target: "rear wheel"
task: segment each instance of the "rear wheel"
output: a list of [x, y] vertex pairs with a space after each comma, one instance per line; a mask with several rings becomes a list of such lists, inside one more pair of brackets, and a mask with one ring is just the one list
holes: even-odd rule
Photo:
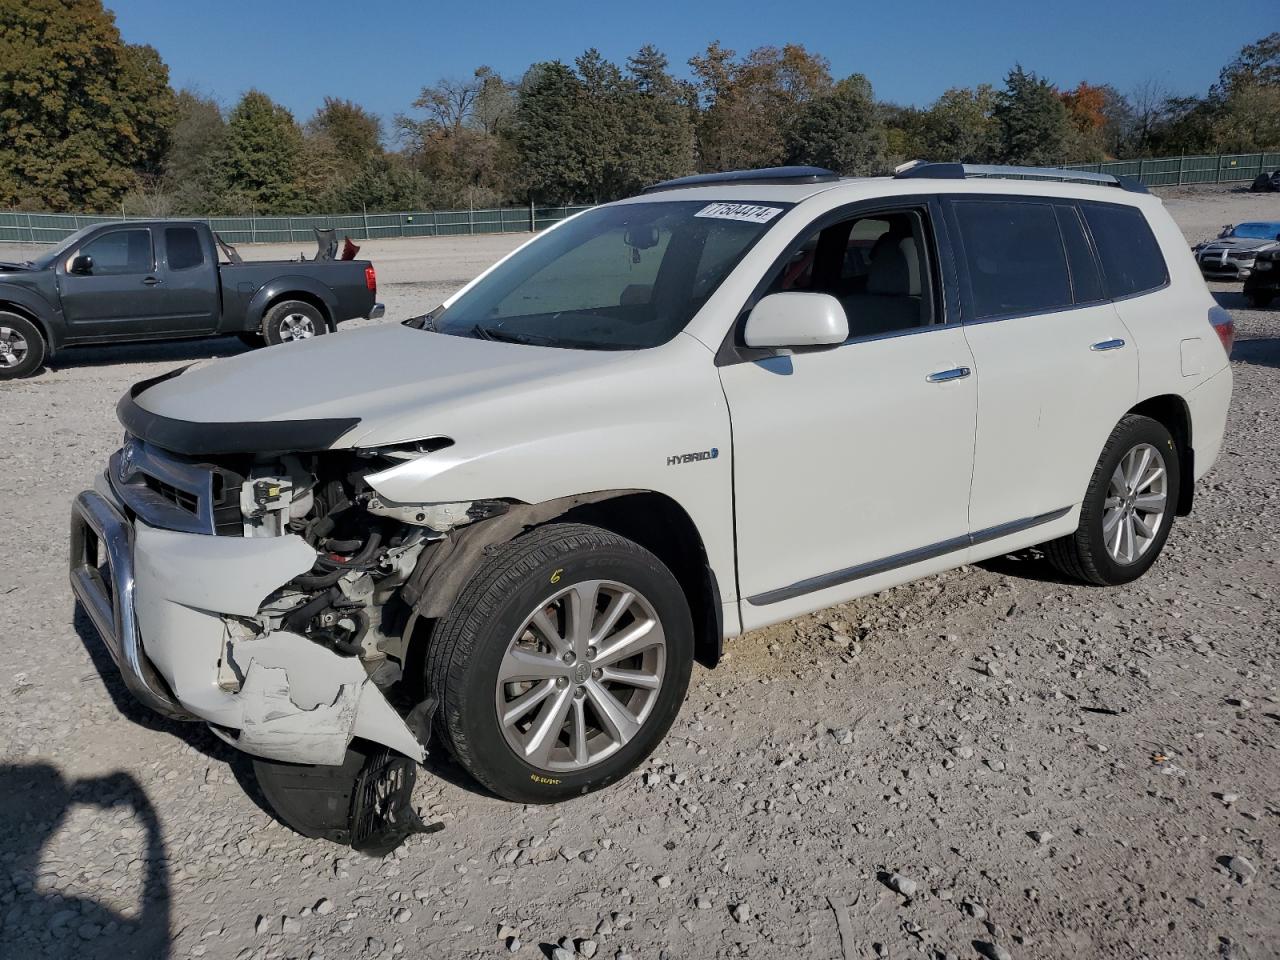
[[271, 345], [308, 339], [328, 333], [328, 327], [323, 313], [311, 303], [295, 300], [286, 300], [275, 305], [267, 312], [263, 322], [263, 332], [266, 342]]
[[1258, 290], [1246, 291], [1246, 297], [1251, 306], [1255, 308], [1262, 309], [1269, 307], [1273, 300], [1275, 295], [1274, 291]]
[[427, 682], [438, 701], [437, 728], [449, 751], [472, 776], [501, 797], [524, 803], [552, 803], [607, 786], [629, 773], [652, 752], [674, 721], [687, 689], [693, 658], [693, 631], [688, 605], [678, 582], [657, 557], [635, 543], [601, 529], [577, 524], [552, 524], [496, 549], [467, 585], [450, 614], [436, 627], [427, 656]]
[[11, 312], [0, 312], [0, 380], [19, 379], [30, 375], [40, 369], [46, 356], [47, 346], [39, 329], [27, 318]]
[[1075, 578], [1098, 585], [1118, 585], [1136, 580], [1155, 562], [1170, 532], [1178, 501], [1180, 472], [1177, 447], [1170, 432], [1160, 423], [1145, 416], [1127, 415], [1120, 421], [1107, 442], [1093, 474], [1081, 508], [1080, 524], [1075, 533], [1044, 545], [1049, 559], [1063, 572]]

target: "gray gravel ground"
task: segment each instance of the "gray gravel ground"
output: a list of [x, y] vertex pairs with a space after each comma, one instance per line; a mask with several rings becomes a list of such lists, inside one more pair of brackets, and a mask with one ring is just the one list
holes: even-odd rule
[[[75, 618], [65, 572], [67, 506], [120, 440], [112, 405], [129, 383], [192, 359], [240, 352], [239, 344], [214, 341], [81, 350], [39, 377], [0, 389], [0, 604], [9, 625], [0, 650], [0, 957], [149, 958], [541, 957], [668, 958], [732, 957], [1263, 958], [1280, 956], [1280, 486], [1280, 311], [1249, 311], [1235, 288], [1214, 286], [1236, 318], [1235, 397], [1223, 457], [1198, 491], [1195, 514], [1177, 522], [1163, 558], [1141, 582], [1109, 591], [1061, 582], [1033, 553], [952, 572], [739, 638], [718, 670], [697, 669], [685, 709], [653, 761], [613, 789], [556, 807], [517, 807], [481, 795], [443, 760], [422, 777], [416, 801], [447, 827], [379, 861], [291, 833], [263, 811], [244, 760], [199, 727], [161, 721], [129, 702], [84, 618]], [[371, 243], [391, 321], [428, 309], [521, 236]], [[1280, 218], [1280, 199], [1223, 191], [1172, 195], [1168, 204], [1192, 241], [1238, 218]]]

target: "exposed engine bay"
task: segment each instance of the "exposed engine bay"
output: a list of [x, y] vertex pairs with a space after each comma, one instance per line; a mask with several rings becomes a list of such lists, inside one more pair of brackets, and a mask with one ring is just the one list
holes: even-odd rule
[[294, 578], [270, 596], [255, 619], [236, 619], [239, 629], [259, 633], [282, 629], [305, 636], [340, 655], [361, 658], [380, 687], [388, 688], [402, 678], [412, 610], [399, 593], [422, 559], [424, 551], [441, 542], [451, 529], [505, 513], [508, 504], [498, 501], [428, 504], [387, 503], [366, 481], [367, 476], [427, 452], [429, 448], [388, 451], [343, 451], [282, 457], [278, 462], [251, 466], [240, 488], [241, 534], [246, 537], [299, 536], [318, 553], [311, 571]]

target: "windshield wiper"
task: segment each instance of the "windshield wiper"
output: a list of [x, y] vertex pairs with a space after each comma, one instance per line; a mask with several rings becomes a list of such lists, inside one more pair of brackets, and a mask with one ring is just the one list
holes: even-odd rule
[[548, 342], [530, 335], [520, 334], [486, 327], [481, 324], [475, 324], [472, 329], [472, 334], [475, 338], [495, 342], [503, 342], [527, 345], [543, 342]]

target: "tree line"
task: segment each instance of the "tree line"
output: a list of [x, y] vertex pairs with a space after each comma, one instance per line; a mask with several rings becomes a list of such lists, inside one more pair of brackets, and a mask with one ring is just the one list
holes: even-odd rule
[[167, 67], [153, 47], [125, 43], [101, 0], [0, 0], [0, 205], [32, 210], [111, 211], [161, 215], [424, 209], [605, 201], [628, 195], [657, 180], [693, 173], [796, 163], [816, 164], [849, 175], [880, 174], [908, 158], [1047, 165], [1144, 156], [1280, 149], [1280, 31], [1243, 47], [1203, 96], [1177, 96], [1151, 81], [1126, 94], [1106, 83], [1062, 87], [1016, 64], [1002, 85], [948, 89], [925, 109], [880, 101], [864, 74], [835, 78], [826, 58], [797, 44], [759, 47], [742, 55], [715, 42], [688, 60], [688, 75], [678, 77], [664, 53], [648, 44], [618, 65], [591, 48], [572, 62], [537, 62], [515, 79], [481, 65], [472, 76], [429, 84], [389, 126], [359, 103], [333, 96], [303, 122], [261, 90], [249, 90], [228, 108], [194, 89], [172, 90]]

